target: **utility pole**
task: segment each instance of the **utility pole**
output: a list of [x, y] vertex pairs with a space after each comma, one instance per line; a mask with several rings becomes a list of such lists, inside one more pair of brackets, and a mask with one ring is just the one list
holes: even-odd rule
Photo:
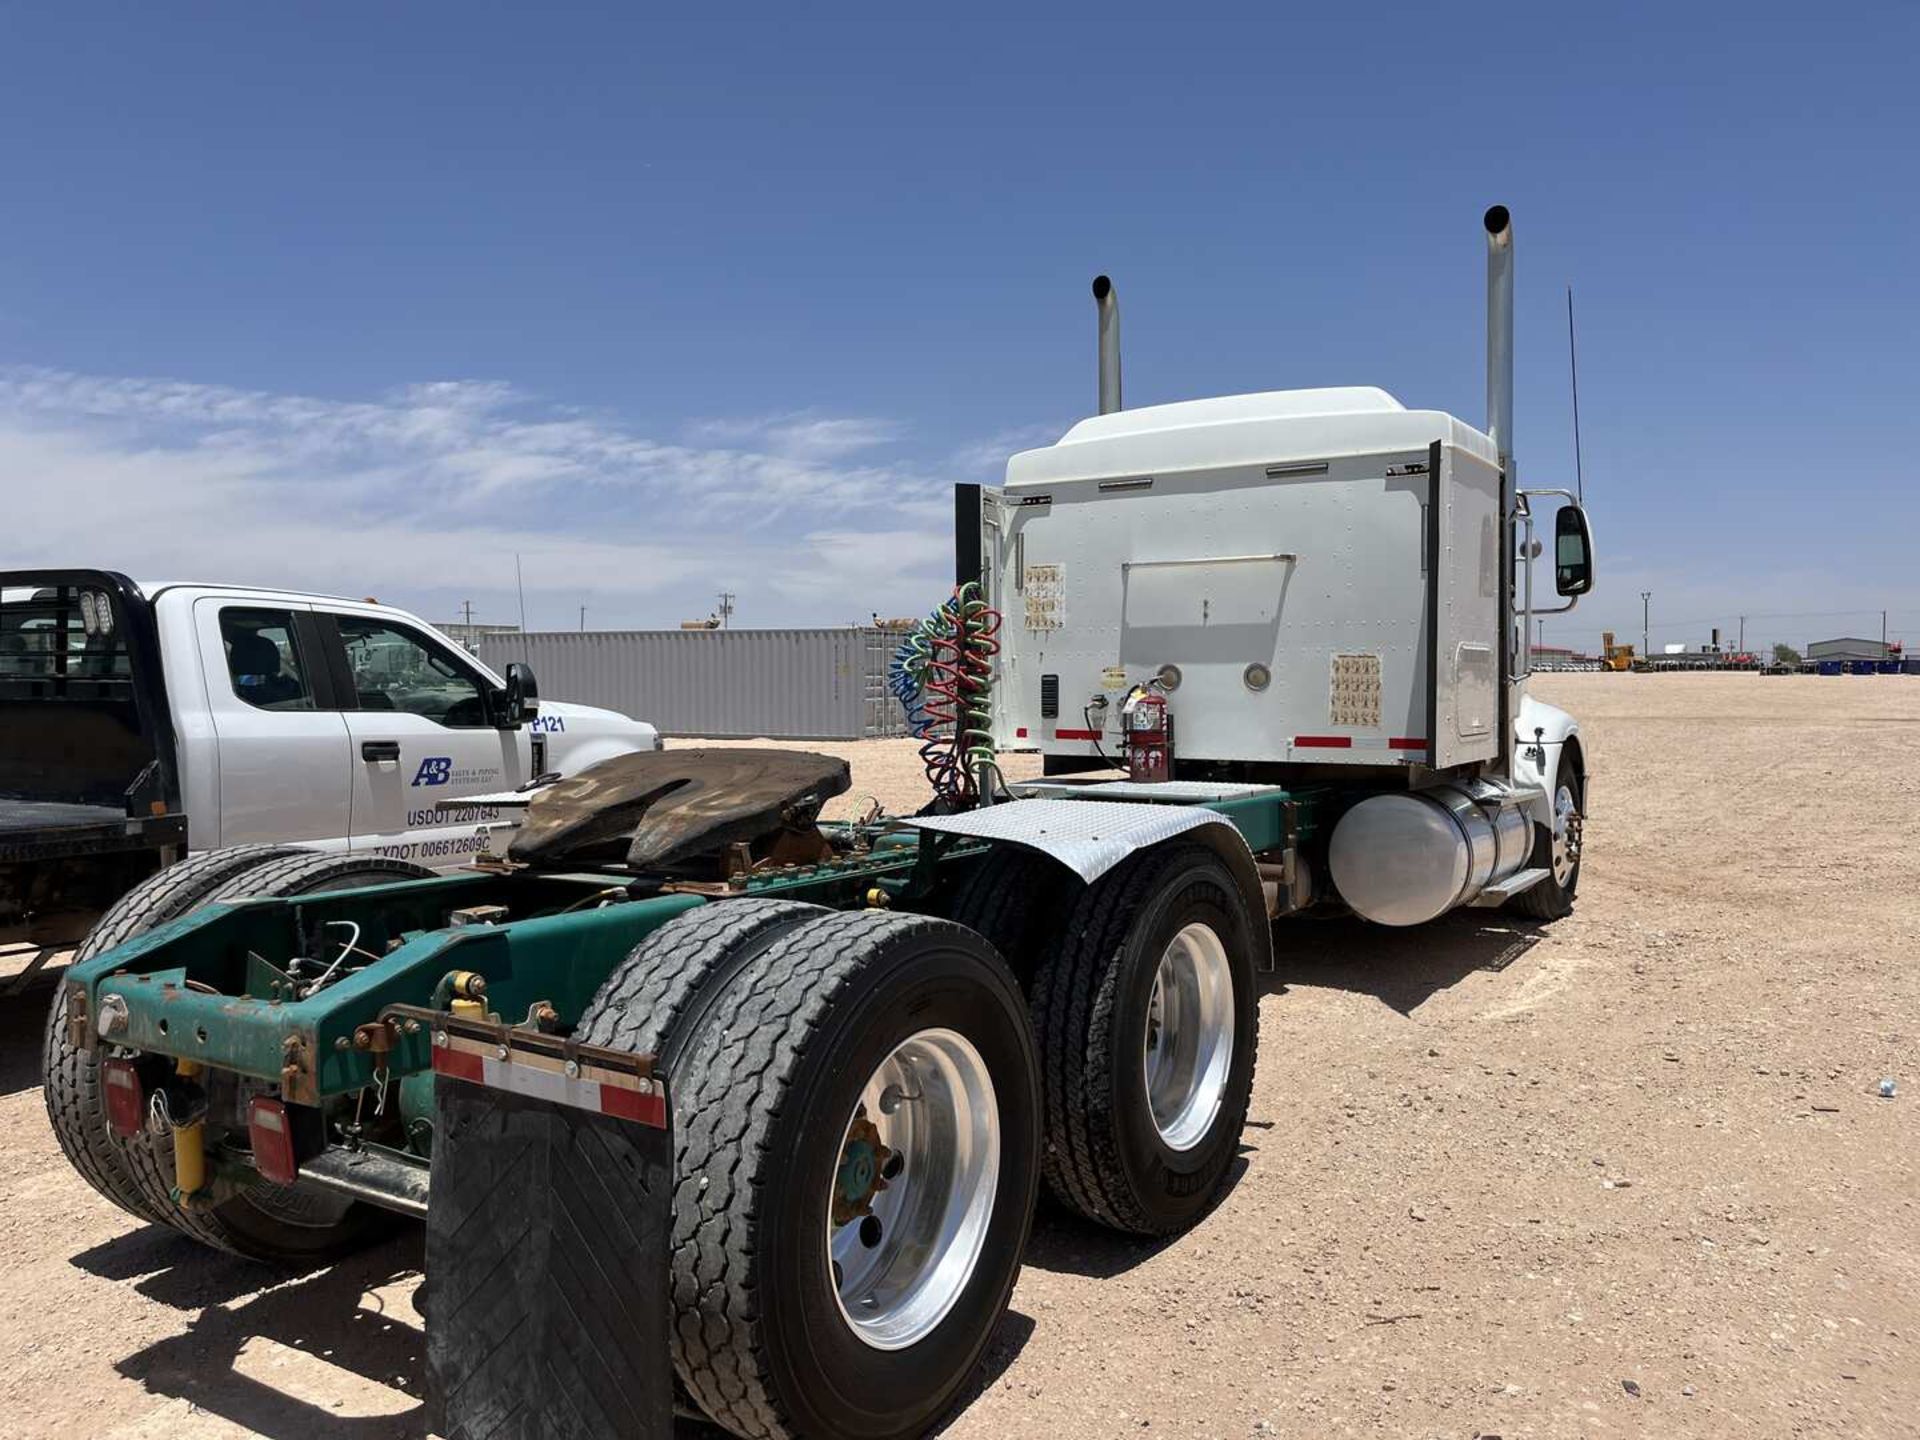
[[1643, 656], [1650, 655], [1650, 631], [1649, 626], [1650, 600], [1651, 592], [1640, 592], [1643, 603], [1643, 641], [1642, 652]]
[[587, 607], [584, 604], [579, 607], [579, 630], [584, 633], [586, 612]]
[[1544, 619], [1540, 619], [1536, 621], [1538, 632], [1536, 643], [1536, 648], [1544, 648]]
[[1887, 657], [1887, 611], [1883, 609], [1882, 613], [1882, 633], [1881, 640], [1882, 654], [1880, 658], [1884, 661]]
[[1737, 653], [1745, 653], [1744, 636], [1744, 626], [1746, 617], [1743, 615], [1739, 617], [1739, 638], [1737, 646]]
[[719, 628], [728, 628], [731, 616], [734, 611], [734, 603], [736, 596], [734, 592], [723, 591], [719, 593], [719, 604], [717, 613], [719, 621]]
[[470, 628], [472, 624], [473, 603], [470, 599], [463, 602], [463, 613], [465, 625]]

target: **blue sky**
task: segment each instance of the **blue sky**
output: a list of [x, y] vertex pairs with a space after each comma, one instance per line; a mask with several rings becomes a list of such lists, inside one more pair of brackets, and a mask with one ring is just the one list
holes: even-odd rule
[[1357, 382], [1479, 421], [1482, 415], [1482, 208], [1497, 199], [1515, 212], [1520, 283], [1517, 453], [1534, 484], [1571, 478], [1563, 286], [1577, 290], [1587, 487], [1602, 551], [1602, 589], [1546, 639], [1591, 644], [1604, 624], [1638, 637], [1641, 589], [1654, 591], [1655, 640], [1694, 640], [1748, 612], [1749, 643], [1891, 629], [1920, 643], [1919, 507], [1907, 433], [1920, 377], [1918, 6], [1623, 8], [1366, 8], [1364, 22], [1185, 7], [1129, 15], [1122, 6], [935, 24], [882, 9], [831, 21], [772, 14], [709, 24], [656, 21], [634, 6], [41, 7], [0, 17], [0, 456], [0, 566], [59, 561], [377, 593], [444, 619], [470, 598], [482, 619], [513, 620], [512, 554], [522, 553], [533, 625], [672, 624], [736, 590], [739, 624], [831, 623], [934, 604], [947, 577], [947, 486], [994, 476], [1008, 449], [1049, 441], [1092, 406], [1092, 273], [1111, 271], [1124, 301], [1128, 402]]

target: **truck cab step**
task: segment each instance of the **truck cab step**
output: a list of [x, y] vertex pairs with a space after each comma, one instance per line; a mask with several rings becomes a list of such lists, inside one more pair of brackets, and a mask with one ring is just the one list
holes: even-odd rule
[[1521, 869], [1505, 879], [1488, 885], [1469, 903], [1472, 908], [1490, 908], [1499, 906], [1515, 896], [1530, 889], [1550, 877], [1550, 872], [1545, 866]]

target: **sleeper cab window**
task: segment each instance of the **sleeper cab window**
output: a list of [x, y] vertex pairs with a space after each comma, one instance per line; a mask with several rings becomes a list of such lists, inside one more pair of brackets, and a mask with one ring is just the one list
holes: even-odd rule
[[223, 608], [220, 613], [220, 627], [234, 696], [255, 708], [271, 711], [310, 711], [316, 708], [307, 665], [295, 636], [291, 611], [249, 608]]

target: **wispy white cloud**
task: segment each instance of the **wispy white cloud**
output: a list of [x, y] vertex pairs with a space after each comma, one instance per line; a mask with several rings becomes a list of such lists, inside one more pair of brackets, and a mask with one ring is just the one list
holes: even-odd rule
[[173, 381], [18, 368], [0, 371], [0, 476], [9, 495], [0, 564], [109, 564], [142, 575], [228, 579], [394, 597], [444, 617], [460, 599], [478, 597], [496, 619], [512, 618], [512, 556], [522, 556], [533, 624], [556, 623], [586, 602], [600, 624], [672, 623], [676, 612], [702, 613], [719, 587], [742, 593], [742, 618], [760, 623], [828, 622], [927, 607], [944, 585], [949, 474], [923, 472], [896, 455], [900, 427], [883, 420], [803, 414], [700, 422], [676, 442], [640, 434], [614, 417], [544, 404], [498, 381], [456, 380], [417, 384], [374, 399], [333, 399]]
[[1002, 477], [1008, 458], [1018, 452], [1052, 444], [1060, 438], [1070, 426], [1067, 422], [1045, 422], [1012, 427], [956, 449], [947, 460], [958, 478], [993, 482]]
[[824, 461], [838, 459], [892, 444], [902, 438], [903, 428], [895, 422], [871, 417], [827, 417], [805, 411], [754, 417], [709, 418], [690, 421], [685, 428], [690, 440], [702, 443], [751, 448], [793, 459]]

